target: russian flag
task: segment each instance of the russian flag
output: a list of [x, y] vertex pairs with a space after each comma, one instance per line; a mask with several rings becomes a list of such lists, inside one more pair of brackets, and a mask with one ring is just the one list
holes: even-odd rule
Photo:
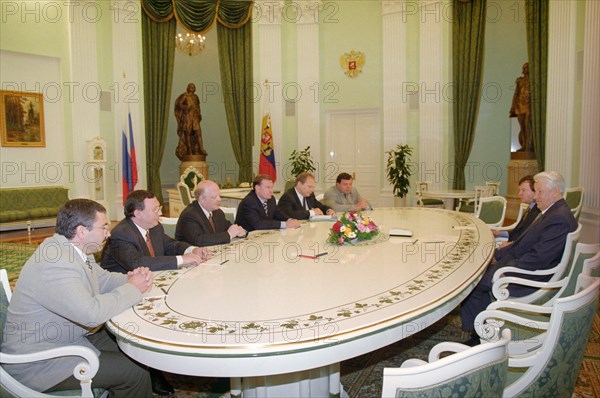
[[131, 115], [129, 111], [128, 115], [129, 143], [124, 130], [122, 130], [122, 190], [123, 194], [122, 198], [124, 204], [129, 193], [134, 190], [138, 180], [137, 166], [133, 133]]
[[274, 148], [273, 137], [271, 127], [270, 113], [266, 113], [262, 119], [261, 149], [258, 174], [266, 174], [270, 176], [275, 183], [277, 177], [276, 170], [274, 152]]

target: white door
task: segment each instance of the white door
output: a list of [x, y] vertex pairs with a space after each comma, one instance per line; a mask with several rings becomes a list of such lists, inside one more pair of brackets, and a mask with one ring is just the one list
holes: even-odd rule
[[325, 163], [323, 172], [325, 189], [334, 184], [338, 174], [345, 171], [354, 177], [354, 185], [364, 197], [368, 199], [374, 207], [377, 206], [380, 189], [380, 166], [382, 162], [382, 156], [380, 142], [380, 121], [379, 110], [352, 110], [350, 111], [332, 111], [326, 113], [326, 140]]

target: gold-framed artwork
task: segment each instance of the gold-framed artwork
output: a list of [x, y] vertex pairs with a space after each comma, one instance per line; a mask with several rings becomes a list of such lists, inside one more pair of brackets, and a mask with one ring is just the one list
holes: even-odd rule
[[1, 145], [4, 147], [46, 147], [44, 123], [43, 95], [38, 93], [0, 90], [0, 117]]

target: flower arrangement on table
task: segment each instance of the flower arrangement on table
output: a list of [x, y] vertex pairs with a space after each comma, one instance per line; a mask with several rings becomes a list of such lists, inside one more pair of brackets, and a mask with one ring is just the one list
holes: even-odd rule
[[371, 218], [364, 216], [359, 212], [351, 211], [351, 212], [343, 214], [340, 220], [336, 221], [331, 228], [327, 242], [340, 245], [348, 244], [361, 240], [370, 240], [380, 232], [378, 227]]

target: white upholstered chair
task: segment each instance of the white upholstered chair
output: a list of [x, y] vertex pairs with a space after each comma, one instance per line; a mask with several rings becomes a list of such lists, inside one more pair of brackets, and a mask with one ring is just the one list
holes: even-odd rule
[[[92, 379], [96, 374], [99, 368], [99, 363], [98, 356], [90, 348], [82, 346], [65, 346], [60, 348], [25, 354], [8, 354], [0, 352], [0, 397], [51, 397], [69, 395], [75, 395], [88, 398], [94, 397], [94, 393], [102, 393], [102, 390], [92, 390]], [[4, 370], [3, 365], [8, 364], [25, 363], [68, 356], [82, 357], [82, 361], [75, 367], [73, 374], [80, 381], [81, 391], [73, 392], [57, 392], [53, 395], [45, 394], [31, 389], [18, 382]], [[3, 326], [6, 320], [8, 305], [12, 296], [8, 280], [6, 270], [0, 268], [0, 341], [2, 341]]]
[[499, 227], [503, 225], [506, 213], [507, 202], [505, 198], [500, 196], [492, 196], [480, 198], [475, 216], [480, 219], [491, 228]]
[[584, 192], [583, 187], [573, 187], [571, 188], [567, 188], [564, 193], [564, 198], [567, 203], [571, 209], [572, 213], [577, 221], [581, 212], [583, 201]]
[[[496, 397], [501, 395], [505, 385], [508, 361], [507, 346], [510, 340], [510, 330], [506, 330], [499, 341], [492, 343], [485, 343], [472, 348], [462, 344], [451, 342], [440, 343], [431, 350], [429, 356], [429, 363], [418, 359], [410, 359], [404, 362], [400, 368], [384, 368], [383, 379], [382, 397], [420, 397], [443, 396], [478, 397]], [[441, 353], [455, 352], [451, 355], [440, 358]]]

